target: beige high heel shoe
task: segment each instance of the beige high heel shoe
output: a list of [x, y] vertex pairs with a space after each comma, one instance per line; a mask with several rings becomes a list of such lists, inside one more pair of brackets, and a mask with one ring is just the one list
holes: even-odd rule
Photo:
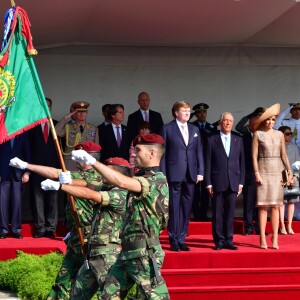
[[267, 244], [266, 239], [262, 240], [260, 237], [260, 248], [263, 249], [267, 249], [268, 248]]
[[271, 239], [272, 245], [272, 249], [278, 250], [279, 249], [278, 242], [278, 240], [276, 244], [274, 242], [274, 236], [272, 236]]
[[287, 233], [290, 235], [294, 235], [294, 232], [292, 228], [288, 228]]
[[279, 233], [283, 235], [287, 235], [287, 231], [286, 231], [285, 227], [281, 227], [279, 230]]

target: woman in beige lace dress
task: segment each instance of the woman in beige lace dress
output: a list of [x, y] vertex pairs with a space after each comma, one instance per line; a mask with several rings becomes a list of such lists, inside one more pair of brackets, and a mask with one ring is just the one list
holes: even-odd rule
[[272, 249], [279, 249], [278, 242], [279, 210], [279, 205], [283, 204], [283, 196], [282, 173], [284, 169], [288, 170], [289, 176], [288, 180], [290, 184], [293, 182], [293, 178], [286, 152], [284, 136], [282, 132], [273, 129], [276, 122], [276, 117], [280, 111], [280, 104], [275, 104], [269, 108], [256, 120], [254, 125], [255, 131], [253, 136], [252, 153], [253, 163], [256, 181], [257, 183], [257, 206], [259, 210], [260, 238], [260, 247], [263, 249], [267, 249], [267, 245], [265, 233], [268, 213], [268, 208], [270, 208], [271, 212], [270, 216], [272, 229]]

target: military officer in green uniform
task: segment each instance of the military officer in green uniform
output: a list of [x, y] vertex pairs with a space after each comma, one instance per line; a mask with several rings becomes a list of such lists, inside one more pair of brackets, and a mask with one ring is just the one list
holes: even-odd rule
[[[93, 142], [99, 144], [99, 137], [97, 127], [86, 122], [87, 115], [90, 104], [85, 101], [78, 101], [73, 103], [72, 103], [71, 107], [74, 111], [64, 117], [56, 124], [55, 129], [58, 137], [65, 139], [65, 145], [63, 150], [62, 148], [63, 155], [67, 170], [72, 171], [76, 170], [76, 165], [71, 159], [71, 151], [74, 150], [76, 145], [80, 143], [87, 142]], [[71, 118], [74, 118], [74, 122], [70, 122]]]
[[[66, 225], [70, 230], [65, 240], [67, 247], [63, 262], [54, 284], [48, 296], [48, 300], [61, 300], [70, 299], [70, 293], [72, 284], [76, 277], [77, 272], [82, 265], [84, 261], [75, 223], [69, 202], [68, 202], [65, 210], [66, 218]], [[79, 198], [74, 198], [80, 225], [82, 230], [85, 243], [86, 243], [89, 235], [93, 218], [95, 202]], [[90, 166], [83, 163], [76, 163], [78, 171], [70, 172], [74, 182], [79, 179], [79, 182], [85, 181], [82, 185], [90, 187], [102, 185], [102, 176], [94, 169]], [[10, 165], [17, 168], [30, 170], [46, 178], [58, 179], [61, 173], [61, 170], [50, 167], [30, 164], [17, 158], [15, 158], [10, 161]], [[100, 146], [94, 143], [86, 142], [76, 146], [77, 149], [84, 149], [93, 157], [98, 160], [100, 157]]]
[[100, 299], [124, 299], [135, 282], [143, 298], [150, 299], [170, 299], [167, 287], [164, 280], [161, 275], [160, 271], [164, 258], [164, 253], [160, 244], [159, 237], [160, 232], [167, 226], [168, 216], [168, 207], [169, 195], [167, 182], [165, 177], [159, 169], [160, 161], [164, 153], [164, 141], [161, 136], [154, 134], [143, 135], [137, 136], [134, 141], [136, 160], [137, 164], [142, 170], [132, 178], [127, 177], [110, 169], [96, 160], [86, 152], [82, 150], [72, 151], [72, 159], [79, 162], [83, 162], [94, 167], [99, 172], [112, 184], [121, 188], [126, 189], [130, 192], [127, 201], [126, 212], [121, 231], [122, 250], [118, 257], [116, 262], [110, 270], [108, 276], [105, 281], [102, 294]]
[[[91, 227], [91, 229], [87, 244], [88, 266], [84, 263], [77, 274], [75, 282], [72, 288], [71, 299], [76, 300], [83, 300], [91, 299], [98, 289], [102, 290], [103, 284], [109, 270], [115, 262], [120, 251], [120, 247], [121, 241], [119, 235], [126, 208], [126, 200], [128, 191], [111, 185], [103, 179], [104, 184], [101, 188], [101, 191], [96, 191], [82, 186], [74, 185], [79, 183], [78, 181], [74, 182], [67, 172], [63, 174], [64, 178], [59, 182], [51, 180], [45, 180], [41, 185], [44, 190], [62, 190], [78, 198], [84, 198], [92, 200], [100, 204], [95, 207], [95, 212]], [[130, 167], [129, 162], [122, 158], [109, 158], [103, 163], [109, 167], [127, 176], [130, 174]]]

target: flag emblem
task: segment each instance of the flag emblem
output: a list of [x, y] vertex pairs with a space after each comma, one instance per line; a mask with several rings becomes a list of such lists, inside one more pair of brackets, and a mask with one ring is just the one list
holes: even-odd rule
[[0, 113], [5, 112], [8, 107], [12, 105], [15, 100], [14, 93], [15, 95], [15, 78], [13, 74], [9, 71], [5, 71], [4, 69], [0, 68]]

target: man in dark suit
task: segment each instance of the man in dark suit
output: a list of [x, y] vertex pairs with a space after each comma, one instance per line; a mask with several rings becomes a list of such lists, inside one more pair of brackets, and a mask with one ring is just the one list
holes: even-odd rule
[[[46, 192], [41, 189], [41, 182], [45, 180], [45, 178], [33, 172], [31, 181], [32, 195], [32, 206], [34, 222], [36, 227], [36, 233], [32, 236], [35, 238], [39, 238], [46, 236], [50, 238], [55, 238], [54, 233], [56, 229], [58, 218], [58, 192], [54, 191]], [[32, 164], [42, 165], [57, 168], [59, 168], [59, 162], [58, 157], [50, 127], [49, 121], [47, 122], [35, 127], [29, 132], [30, 136], [32, 159]], [[50, 113], [52, 109], [52, 100], [49, 98], [46, 99]], [[58, 121], [53, 120], [54, 125], [56, 125]]]
[[22, 197], [22, 192], [23, 184], [29, 181], [29, 172], [25, 170], [20, 170], [9, 166], [10, 159], [11, 159], [17, 156], [27, 161], [31, 161], [30, 152], [30, 147], [28, 133], [26, 132], [0, 145], [0, 222], [0, 239], [5, 239], [9, 231], [9, 224], [11, 224], [12, 233], [14, 237], [20, 239], [24, 237], [21, 235]]
[[[196, 116], [197, 120], [191, 123], [199, 128], [201, 141], [203, 148], [204, 157], [207, 143], [207, 137], [217, 132], [217, 128], [213, 125], [207, 122], [207, 111], [209, 107], [206, 103], [199, 103], [193, 107], [194, 113], [191, 114]], [[209, 200], [209, 195], [205, 185], [204, 180], [196, 184], [195, 189], [192, 208], [193, 210], [193, 215], [196, 221], [207, 221], [208, 217], [207, 212], [208, 214]]]
[[108, 113], [110, 122], [104, 129], [103, 127], [102, 136], [100, 139], [101, 152], [101, 156], [100, 161], [103, 162], [107, 159], [111, 157], [121, 157], [127, 160], [129, 159], [129, 154], [130, 142], [129, 133], [126, 126], [122, 125], [124, 118], [124, 106], [121, 104], [114, 104], [110, 106]]
[[152, 133], [160, 134], [161, 129], [164, 124], [163, 121], [161, 114], [155, 111], [149, 109], [150, 103], [150, 99], [149, 94], [145, 92], [141, 92], [138, 96], [138, 103], [140, 107], [140, 109], [133, 113], [129, 115], [127, 125], [128, 130], [130, 134], [130, 140], [134, 140], [132, 139], [139, 134], [139, 124], [144, 121], [147, 121], [150, 125], [150, 129]]
[[104, 104], [102, 107], [102, 114], [104, 118], [104, 120], [101, 124], [97, 126], [98, 130], [99, 140], [100, 140], [102, 134], [102, 130], [109, 124], [110, 124], [108, 112], [109, 112], [109, 107], [110, 109], [111, 104]]
[[224, 248], [232, 250], [238, 250], [238, 247], [233, 245], [234, 223], [235, 202], [243, 187], [245, 174], [244, 155], [243, 142], [241, 137], [231, 132], [233, 126], [234, 120], [231, 113], [226, 112], [222, 114], [220, 121], [221, 131], [218, 133], [209, 137], [206, 149], [206, 154], [205, 177], [207, 188], [209, 193], [212, 198], [212, 225], [213, 237], [215, 245], [215, 250], [221, 250]]
[[204, 171], [204, 164], [202, 146], [199, 137], [200, 133], [198, 128], [188, 122], [190, 115], [190, 104], [184, 101], [175, 103], [172, 109], [172, 113], [175, 120], [163, 126], [162, 131], [162, 135], [165, 140], [165, 154], [162, 160], [161, 167], [168, 180], [170, 196], [169, 209], [169, 216], [168, 229], [169, 239], [172, 251], [189, 251], [190, 249], [185, 243], [185, 239], [191, 211], [195, 184], [203, 179]]
[[[252, 152], [253, 128], [253, 124], [258, 117], [264, 112], [264, 108], [259, 107], [253, 111], [253, 112], [242, 119], [236, 126], [236, 130], [245, 134], [242, 136], [244, 148], [245, 164], [245, 168], [247, 171], [245, 175], [245, 184], [243, 190], [243, 214], [245, 235], [250, 235], [254, 233], [254, 230], [258, 235], [260, 232], [259, 228], [258, 215], [258, 210], [256, 207], [256, 188], [257, 184], [255, 180], [255, 176], [253, 167]], [[246, 118], [248, 122], [248, 125], [244, 127]]]

